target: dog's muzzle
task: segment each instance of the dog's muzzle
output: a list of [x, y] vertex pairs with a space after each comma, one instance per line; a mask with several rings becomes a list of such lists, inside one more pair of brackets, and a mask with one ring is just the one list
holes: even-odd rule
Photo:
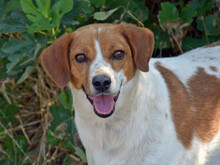
[[86, 92], [83, 86], [83, 90], [85, 93], [87, 98], [92, 105], [94, 109], [94, 111], [99, 117], [106, 118], [112, 115], [115, 109], [115, 104], [118, 99], [120, 92], [120, 91], [116, 94], [101, 94], [93, 96], [89, 96]]

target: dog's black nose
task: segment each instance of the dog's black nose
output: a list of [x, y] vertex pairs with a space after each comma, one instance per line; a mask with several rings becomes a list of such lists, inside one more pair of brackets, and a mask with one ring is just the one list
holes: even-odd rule
[[111, 80], [108, 76], [104, 75], [98, 75], [100, 76], [95, 76], [92, 81], [92, 83], [95, 89], [102, 92], [109, 89], [109, 88], [111, 84]]

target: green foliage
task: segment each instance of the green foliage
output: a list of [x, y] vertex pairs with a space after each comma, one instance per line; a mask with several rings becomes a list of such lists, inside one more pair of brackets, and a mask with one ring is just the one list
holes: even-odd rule
[[2, 58], [1, 60], [1, 64], [2, 66], [0, 68], [0, 79], [3, 79], [7, 77], [7, 72], [6, 74], [7, 70], [6, 66], [8, 62], [8, 59], [6, 58]]
[[103, 12], [98, 12], [94, 13], [94, 17], [93, 15], [94, 19], [95, 19], [99, 21], [104, 21], [105, 20], [113, 14], [114, 12], [118, 10], [118, 8], [116, 8], [111, 10]]
[[215, 4], [215, 0], [201, 0], [197, 1], [193, 1], [189, 2], [189, 5], [197, 11], [197, 16], [205, 15], [207, 11], [209, 11], [216, 7]]
[[90, 3], [91, 1], [91, 5], [92, 5], [97, 8], [98, 8], [102, 7], [105, 3], [106, 0], [91, 0]]
[[205, 33], [210, 36], [216, 35], [216, 36], [220, 34], [220, 29], [219, 27], [220, 23], [220, 19], [216, 19], [216, 15], [212, 14], [214, 15], [209, 15], [204, 18], [205, 17], [201, 16], [197, 19], [197, 26], [198, 30], [203, 31], [201, 32]]
[[[17, 122], [15, 118], [15, 115], [19, 112], [19, 108], [16, 105], [12, 104], [0, 104], [0, 121], [5, 125], [6, 125], [10, 124], [15, 125]], [[3, 129], [0, 125], [0, 130], [4, 130]]]
[[64, 14], [65, 14], [72, 10], [73, 5], [73, 1], [71, 0], [60, 0], [57, 2], [50, 8], [51, 0], [46, 0], [44, 1], [40, 0], [36, 0], [37, 8], [32, 1], [33, 0], [20, 0], [21, 5], [23, 12], [26, 14], [27, 18], [33, 23], [29, 26], [28, 27], [28, 31], [31, 36], [34, 37], [34, 32], [37, 32], [45, 34], [54, 37], [60, 32], [59, 25], [60, 25], [60, 21]]
[[[17, 162], [18, 165], [23, 165], [29, 163], [30, 165], [30, 161], [26, 158], [23, 158], [23, 153], [21, 152], [26, 152], [27, 150], [27, 142], [24, 136], [16, 136], [12, 141], [12, 138], [11, 137], [6, 135], [7, 136], [0, 137], [0, 140], [6, 142], [2, 144], [5, 149], [6, 147], [5, 154], [7, 158], [7, 161], [4, 161], [4, 164], [14, 164], [12, 163]], [[15, 140], [17, 145], [14, 144]]]
[[0, 35], [4, 33], [5, 34], [9, 34], [17, 32], [26, 32], [27, 30], [26, 26], [28, 23], [28, 21], [24, 14], [21, 10], [17, 9], [17, 10], [7, 13], [2, 13], [5, 15], [1, 16], [4, 18], [2, 19], [0, 19]]
[[178, 11], [175, 5], [169, 2], [163, 2], [161, 5], [162, 9], [159, 13], [159, 19], [161, 24], [163, 24], [167, 22], [175, 22], [180, 20], [184, 22], [191, 23], [192, 23], [193, 19], [196, 15], [196, 10], [188, 5], [184, 6], [180, 12]]
[[196, 14], [196, 10], [188, 5], [186, 6], [182, 9], [180, 13], [180, 17], [183, 21], [188, 23], [192, 23], [193, 19], [194, 16], [195, 18]]
[[[53, 118], [50, 129], [48, 132], [47, 137], [48, 143], [55, 146], [61, 145], [66, 148], [75, 151], [77, 155], [81, 158], [82, 161], [86, 162], [86, 157], [84, 151], [80, 148], [75, 146], [73, 140], [76, 133], [76, 128], [74, 122], [73, 103], [72, 99], [73, 100], [70, 89], [67, 89], [65, 92], [61, 92], [59, 96], [59, 101], [61, 105], [60, 106], [56, 105], [52, 105], [50, 108], [50, 112]], [[65, 136], [65, 139], [61, 138], [58, 138], [59, 135]]]
[[[127, 22], [150, 28], [154, 32], [155, 38], [155, 49], [154, 56], [164, 56], [177, 55], [183, 52], [220, 40], [220, 14], [215, 0], [195, 0], [191, 1], [175, 0], [171, 2], [167, 2], [148, 0], [67, 0], [0, 0], [0, 85], [1, 89], [0, 98], [0, 134], [6, 130], [10, 129], [19, 125], [16, 115], [18, 115], [25, 110], [25, 106], [21, 102], [22, 99], [10, 102], [4, 94], [8, 94], [10, 98], [13, 89], [9, 88], [4, 89], [1, 87], [6, 86], [8, 78], [15, 78], [17, 84], [23, 85], [22, 88], [38, 90], [40, 84], [36, 84], [34, 87], [25, 82], [32, 76], [36, 79], [40, 78], [36, 76], [39, 72], [39, 66], [35, 64], [41, 51], [61, 35], [66, 32], [72, 32], [81, 26], [93, 23], [116, 23]], [[77, 146], [74, 141], [76, 130], [74, 120], [74, 114], [73, 101], [70, 90], [68, 89], [60, 93], [55, 104], [48, 106], [47, 104], [52, 120], [46, 134], [47, 143], [55, 148], [63, 148], [67, 155], [63, 160], [62, 164], [71, 164], [72, 159], [68, 154], [76, 154], [84, 163], [86, 160], [84, 149]], [[17, 132], [5, 132], [4, 136], [0, 136], [0, 141], [5, 152], [0, 151], [0, 164], [31, 164], [27, 155], [32, 149], [24, 134], [19, 131]], [[37, 97], [41, 97], [41, 93], [37, 93]], [[41, 102], [35, 102], [38, 104], [46, 104]], [[51, 86], [46, 83], [46, 86]], [[49, 99], [51, 94], [48, 94]], [[52, 98], [53, 102], [56, 99]]]
[[[33, 66], [31, 70], [31, 68], [26, 68], [34, 63], [37, 56], [41, 48], [41, 43], [35, 40], [35, 41], [29, 38], [26, 38], [26, 40], [21, 40], [14, 38], [9, 38], [9, 40], [3, 44], [1, 50], [8, 58], [9, 62], [6, 66], [7, 70], [7, 72], [6, 72], [9, 77], [14, 77], [18, 76], [20, 77], [19, 82], [20, 83], [27, 78], [28, 74], [29, 72], [30, 74], [33, 69]], [[21, 72], [24, 68], [24, 72], [23, 73]]]
[[179, 21], [179, 14], [177, 9], [174, 4], [167, 2], [165, 2], [161, 4], [162, 9], [159, 13], [159, 19], [161, 24], [163, 24], [163, 23], [168, 21], [173, 22], [177, 21], [178, 19]]

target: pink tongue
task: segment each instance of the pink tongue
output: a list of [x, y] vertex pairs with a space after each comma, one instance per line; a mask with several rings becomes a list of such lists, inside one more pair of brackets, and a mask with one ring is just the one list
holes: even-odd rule
[[114, 100], [114, 96], [112, 95], [100, 95], [98, 96], [91, 97], [92, 101], [93, 99], [93, 105], [98, 113], [104, 115], [111, 113], [112, 109], [113, 111], [114, 103], [115, 103]]

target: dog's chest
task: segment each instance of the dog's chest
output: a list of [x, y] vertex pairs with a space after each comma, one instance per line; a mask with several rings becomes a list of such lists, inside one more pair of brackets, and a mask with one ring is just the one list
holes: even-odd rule
[[[98, 165], [104, 162], [109, 165], [120, 164], [142, 164], [145, 162], [153, 164], [154, 163], [159, 163], [153, 160], [158, 160], [164, 158], [169, 162], [171, 159], [170, 152], [175, 153], [175, 149], [169, 149], [166, 147], [173, 143], [179, 143], [176, 139], [175, 133], [173, 131], [169, 132], [169, 131], [165, 132], [165, 131], [159, 133], [155, 130], [164, 130], [163, 126], [161, 125], [151, 130], [145, 131], [148, 124], [143, 121], [137, 120], [132, 120], [133, 122], [122, 129], [117, 131], [113, 130], [109, 125], [101, 126], [93, 125], [82, 125], [81, 120], [77, 125], [82, 141], [86, 148], [87, 153], [87, 157], [89, 161], [89, 164], [94, 164]], [[171, 121], [166, 124], [167, 127], [169, 124], [172, 131], [174, 128]], [[169, 134], [171, 136], [164, 135], [164, 133]], [[167, 150], [166, 154], [161, 153]], [[180, 143], [179, 148], [183, 148]], [[77, 122], [77, 116], [76, 119]], [[163, 162], [166, 163], [166, 161]]]
[[[107, 124], [101, 126], [93, 125], [88, 126], [81, 124], [81, 121], [77, 122], [77, 119], [76, 122], [81, 137], [82, 143], [86, 146], [87, 156], [90, 164], [96, 164], [98, 165], [104, 162], [109, 165], [114, 164], [135, 164], [143, 162], [146, 157], [145, 153], [147, 144], [147, 135], [145, 131], [141, 131], [137, 130], [131, 132], [131, 124], [124, 128], [120, 130], [114, 130]], [[133, 122], [133, 127], [135, 124]]]

